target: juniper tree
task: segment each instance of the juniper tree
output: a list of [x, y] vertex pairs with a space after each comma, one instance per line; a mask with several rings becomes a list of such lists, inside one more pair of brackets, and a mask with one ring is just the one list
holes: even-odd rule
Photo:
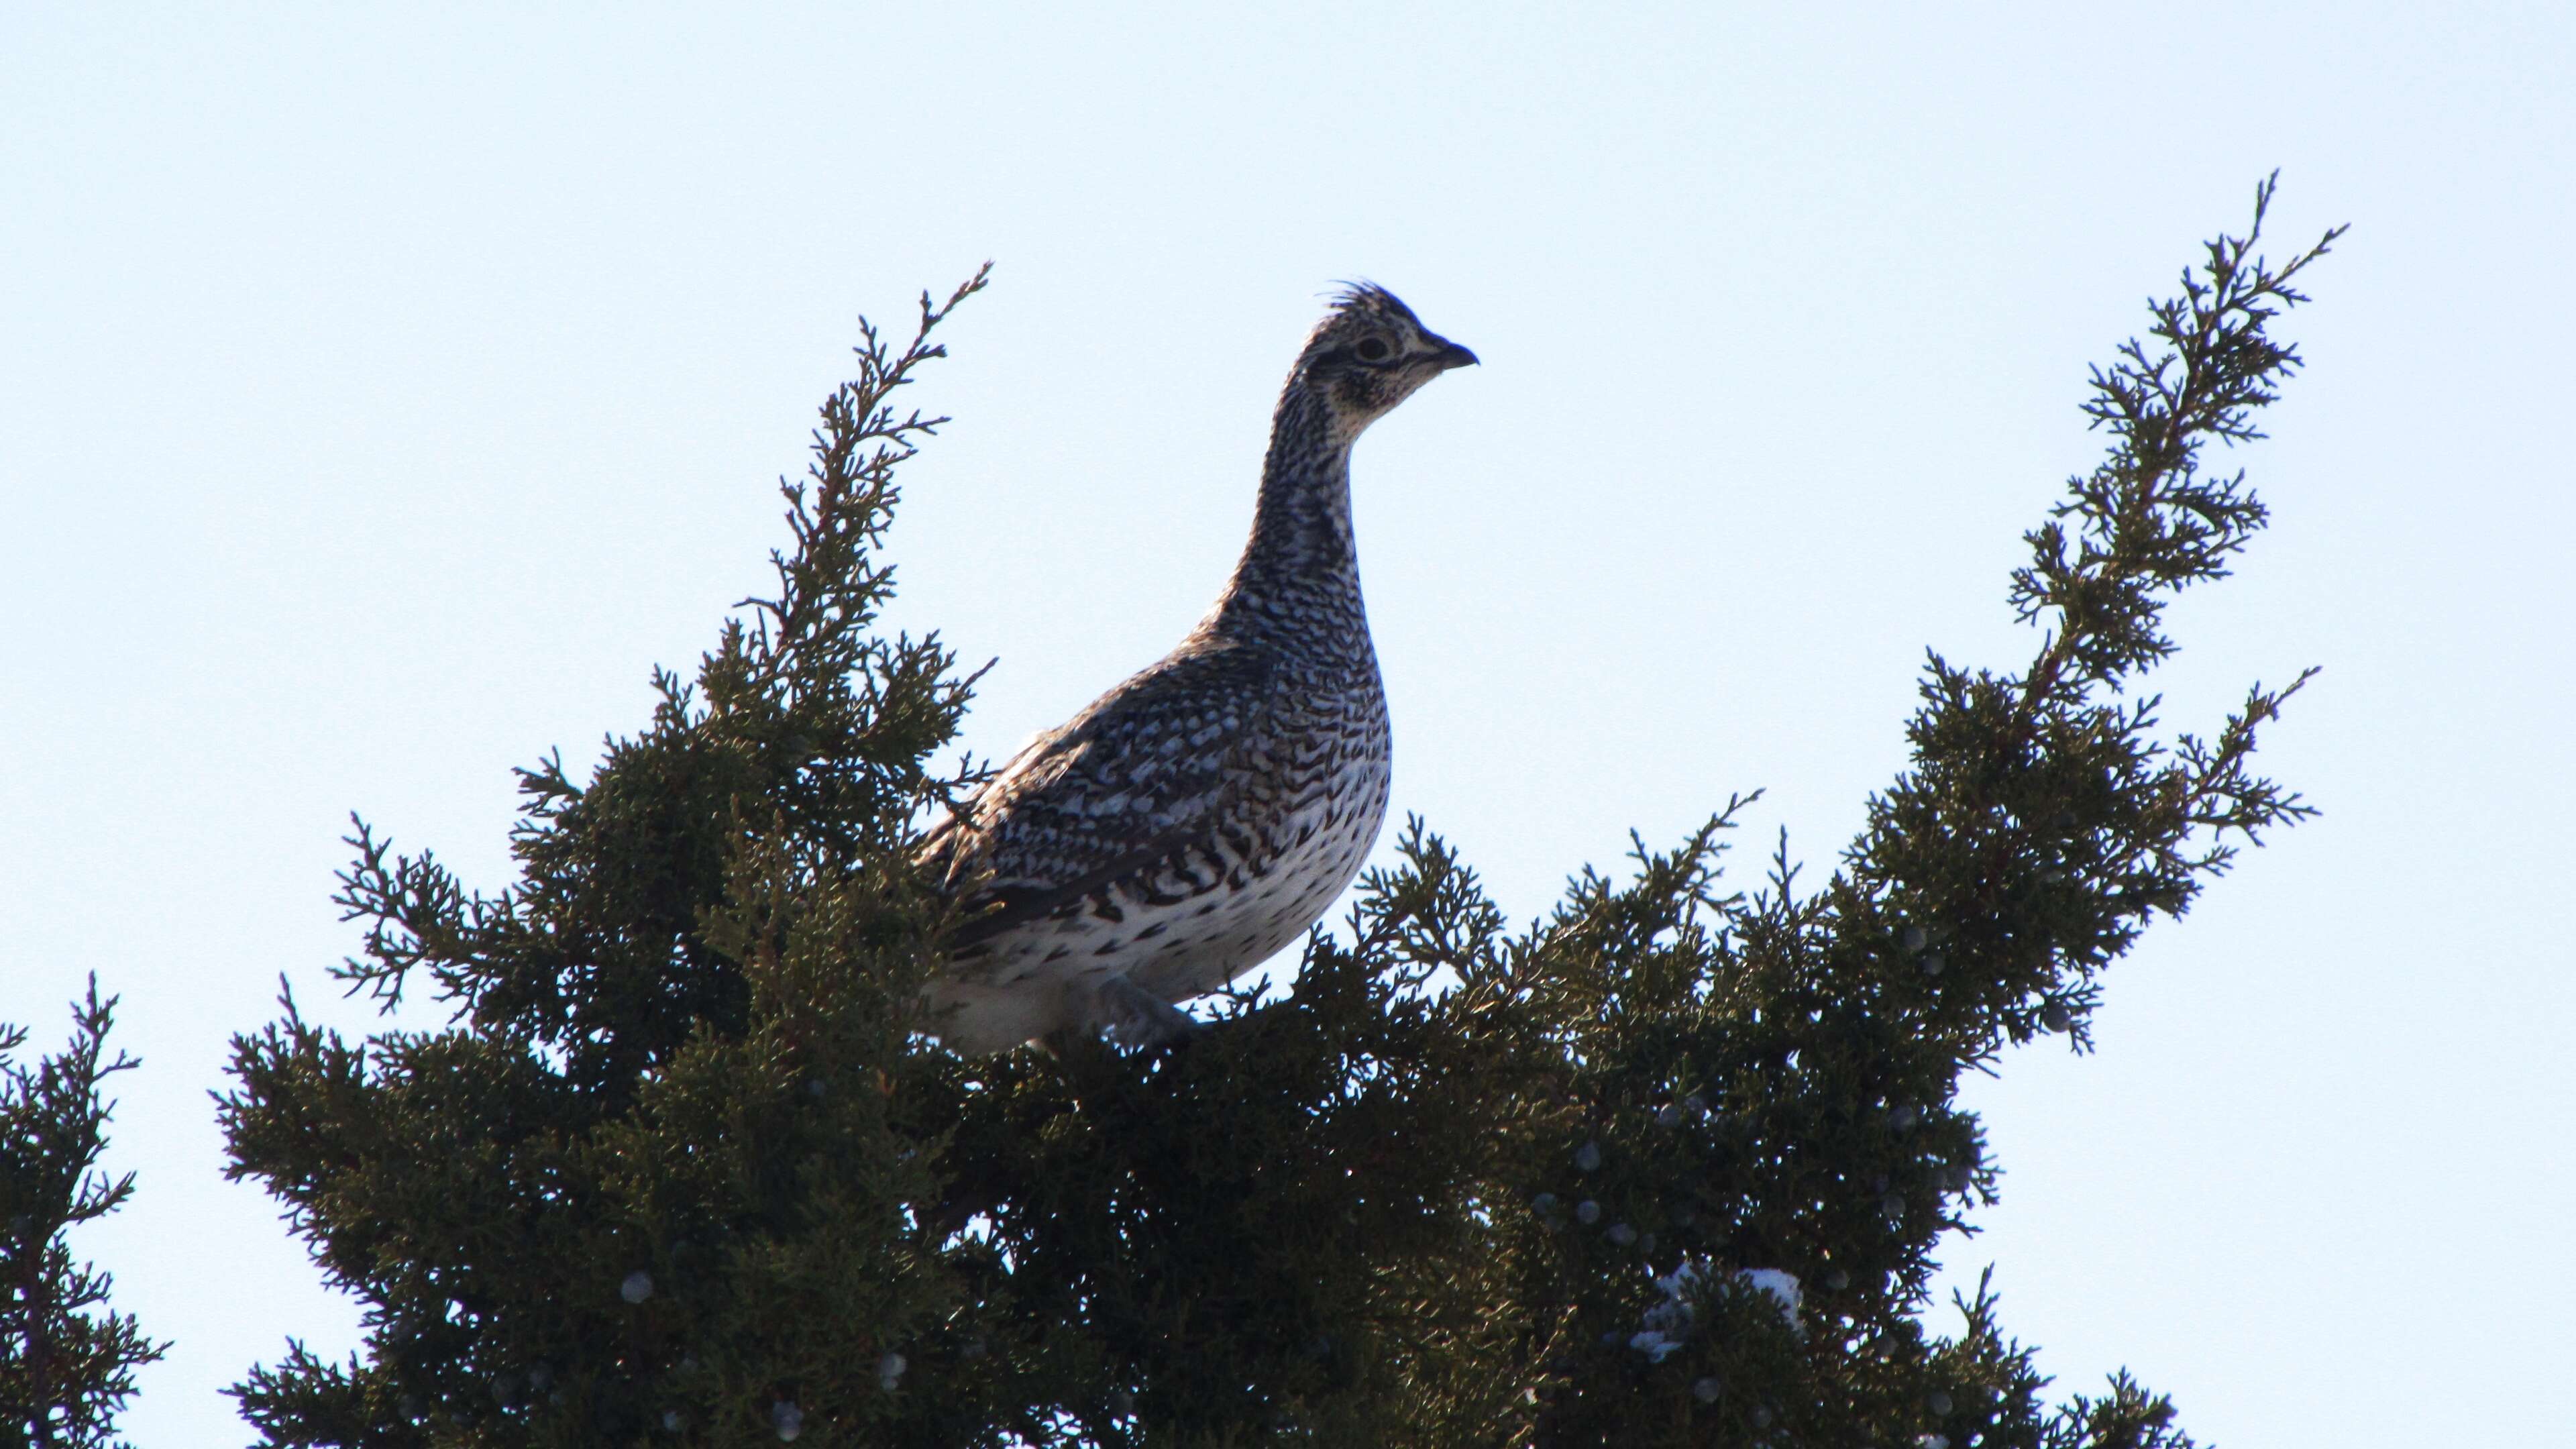
[[113, 1277], [71, 1257], [68, 1230], [115, 1212], [133, 1194], [134, 1174], [109, 1175], [99, 1169], [112, 1107], [102, 1092], [109, 1077], [139, 1065], [121, 1051], [109, 1060], [105, 1045], [118, 999], [101, 1000], [92, 976], [83, 1000], [73, 1003], [73, 1035], [65, 1049], [28, 1067], [12, 1058], [30, 1040], [27, 1029], [0, 1022], [0, 1430], [7, 1443], [94, 1449], [114, 1443], [114, 1417], [134, 1391], [133, 1370], [162, 1358], [167, 1346], [146, 1338], [135, 1317], [109, 1308]]
[[455, 1014], [447, 1029], [343, 1037], [296, 1010], [239, 1041], [224, 1117], [237, 1165], [282, 1197], [326, 1276], [366, 1304], [364, 1347], [337, 1363], [295, 1346], [235, 1389], [270, 1444], [839, 1444], [937, 1446], [1932, 1444], [2183, 1447], [2170, 1405], [2127, 1380], [2058, 1408], [1982, 1290], [1946, 1337], [1924, 1324], [1935, 1244], [1996, 1186], [1959, 1074], [2042, 1035], [2086, 1046], [2101, 973], [2157, 914], [2179, 915], [2240, 847], [2309, 808], [2250, 769], [2257, 733], [2298, 685], [2255, 690], [2214, 732], [2165, 735], [2146, 680], [2172, 649], [2161, 610], [2183, 588], [2222, 577], [2267, 516], [2242, 477], [2207, 471], [2205, 449], [2242, 442], [2299, 359], [2270, 329], [2334, 234], [2277, 267], [2255, 253], [2270, 183], [2243, 238], [2221, 236], [2093, 383], [2086, 413], [2110, 446], [2034, 531], [2007, 598], [2040, 642], [2012, 673], [1929, 661], [1907, 734], [1913, 752], [1829, 877], [1809, 889], [1783, 847], [1753, 890], [1729, 890], [1720, 869], [1741, 800], [1616, 875], [1585, 870], [1550, 916], [1515, 932], [1461, 859], [1417, 820], [1339, 929], [1311, 936], [1293, 985], [1218, 999], [1208, 1032], [1144, 1051], [1079, 1039], [969, 1061], [922, 1035], [923, 994], [959, 921], [910, 864], [923, 825], [979, 772], [937, 765], [973, 684], [941, 643], [877, 629], [893, 581], [879, 559], [901, 464], [945, 421], [895, 406], [976, 278], [922, 312], [905, 346], [864, 329], [856, 377], [827, 400], [768, 593], [726, 624], [690, 681], [659, 673], [655, 716], [578, 782], [553, 758], [522, 771], [517, 881], [484, 893], [358, 824], [340, 902], [367, 935], [344, 980], [388, 1000], [427, 988]]

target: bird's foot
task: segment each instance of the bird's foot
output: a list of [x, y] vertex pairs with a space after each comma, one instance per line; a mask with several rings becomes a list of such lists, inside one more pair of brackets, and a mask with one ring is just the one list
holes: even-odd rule
[[1203, 1030], [1201, 1022], [1125, 977], [1110, 977], [1095, 988], [1094, 1026], [1102, 1029], [1113, 1042], [1132, 1049], [1149, 1049], [1187, 1038]]

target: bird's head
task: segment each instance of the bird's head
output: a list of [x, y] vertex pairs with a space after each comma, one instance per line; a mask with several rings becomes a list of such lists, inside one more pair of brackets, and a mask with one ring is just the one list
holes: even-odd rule
[[1341, 292], [1308, 341], [1291, 378], [1324, 400], [1343, 436], [1353, 436], [1443, 371], [1477, 363], [1475, 353], [1426, 329], [1402, 300], [1374, 284], [1356, 284]]

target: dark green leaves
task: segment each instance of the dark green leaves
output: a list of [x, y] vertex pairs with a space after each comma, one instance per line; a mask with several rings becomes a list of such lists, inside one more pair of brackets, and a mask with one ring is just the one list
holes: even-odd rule
[[133, 1173], [110, 1178], [97, 1170], [111, 1108], [101, 1092], [109, 1077], [139, 1064], [120, 1053], [111, 1061], [104, 1050], [117, 999], [100, 1000], [93, 977], [84, 1000], [73, 1003], [74, 1031], [69, 1046], [29, 1067], [12, 1059], [29, 1038], [25, 1029], [0, 1023], [0, 1432], [8, 1443], [102, 1449], [113, 1442], [113, 1417], [133, 1392], [133, 1370], [161, 1358], [167, 1346], [145, 1338], [135, 1318], [107, 1309], [112, 1278], [72, 1259], [66, 1231], [114, 1212], [134, 1191]]
[[725, 626], [691, 682], [657, 671], [654, 718], [577, 783], [554, 757], [520, 772], [519, 880], [494, 894], [470, 890], [428, 853], [403, 857], [361, 823], [339, 901], [368, 934], [343, 978], [389, 1001], [420, 981], [457, 1015], [450, 1030], [345, 1040], [295, 1012], [235, 1043], [236, 1089], [221, 1106], [239, 1174], [265, 1179], [329, 1276], [368, 1304], [368, 1347], [344, 1367], [293, 1350], [237, 1390], [272, 1443], [602, 1443], [684, 1425], [703, 1440], [771, 1443], [781, 1403], [818, 1439], [859, 1424], [954, 1417], [916, 1389], [933, 1375], [874, 1372], [959, 1298], [922, 1222], [940, 1195], [932, 1167], [944, 1131], [908, 1105], [953, 1063], [910, 1037], [939, 912], [906, 867], [913, 820], [966, 777], [929, 768], [967, 702], [967, 685], [938, 641], [883, 636], [872, 628], [892, 586], [875, 553], [898, 497], [894, 471], [945, 420], [894, 407], [952, 308], [983, 285], [981, 272], [940, 305], [925, 297], [916, 335], [901, 347], [866, 328], [856, 378], [825, 402], [808, 478], [782, 487], [792, 545], [772, 557], [774, 588]]

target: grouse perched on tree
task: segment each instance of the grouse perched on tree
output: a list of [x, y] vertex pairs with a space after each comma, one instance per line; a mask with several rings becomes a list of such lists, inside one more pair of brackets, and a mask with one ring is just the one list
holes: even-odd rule
[[1306, 931], [1352, 879], [1374, 842], [1387, 806], [1392, 752], [1388, 716], [1363, 605], [1351, 523], [1348, 454], [1362, 430], [1442, 371], [1476, 362], [1475, 354], [1426, 330], [1403, 302], [1379, 287], [1359, 286], [1341, 295], [1300, 353], [1277, 406], [1251, 534], [1233, 574], [1205, 617], [1171, 653], [1026, 747], [928, 837], [921, 857], [964, 908], [947, 972], [931, 990], [935, 1031], [957, 1051], [997, 1051], [1064, 1029], [1108, 1028], [1133, 1043], [1163, 1040], [1190, 1025], [1172, 1003], [1215, 990]]

